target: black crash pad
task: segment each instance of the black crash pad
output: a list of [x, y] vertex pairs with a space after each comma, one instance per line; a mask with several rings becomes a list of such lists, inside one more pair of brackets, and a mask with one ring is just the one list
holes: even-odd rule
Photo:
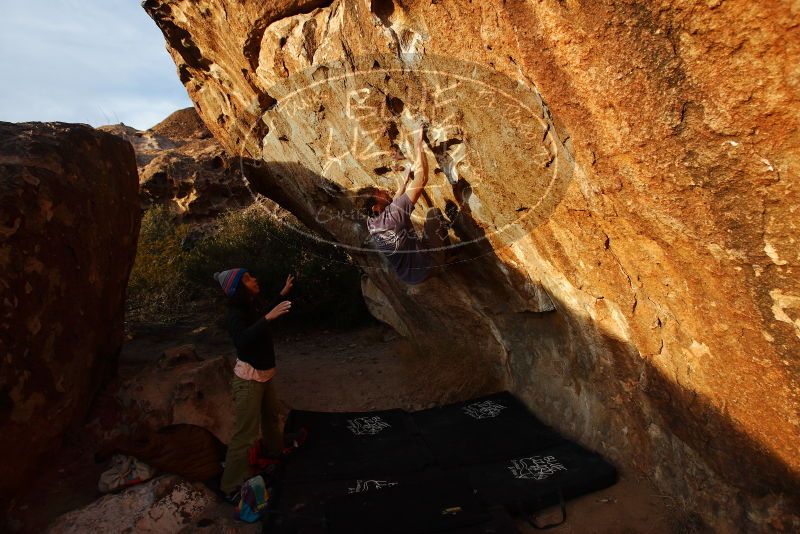
[[380, 476], [418, 471], [432, 464], [433, 458], [424, 442], [419, 439], [409, 414], [403, 410], [395, 409], [372, 412], [343, 412], [333, 413], [292, 410], [288, 417], [285, 431], [290, 434], [304, 428], [308, 435], [303, 446], [290, 456], [285, 466], [284, 477], [288, 480], [342, 480]]
[[284, 516], [292, 518], [294, 523], [301, 526], [310, 526], [323, 524], [325, 520], [325, 503], [331, 499], [359, 493], [379, 491], [400, 485], [412, 484], [421, 477], [430, 478], [435, 472], [441, 472], [434, 467], [420, 472], [406, 473], [381, 477], [368, 477], [353, 479], [307, 481], [285, 480], [273, 496], [276, 509]]
[[[489, 512], [490, 517], [487, 522], [461, 527], [457, 527], [441, 531], [451, 534], [520, 534], [511, 516], [504, 509], [491, 509]], [[330, 531], [322, 525], [297, 524], [296, 520], [284, 518], [280, 518], [272, 524], [270, 532], [277, 534], [326, 534]]]
[[502, 505], [514, 513], [529, 513], [557, 503], [562, 498], [566, 500], [611, 486], [617, 481], [617, 470], [599, 455], [571, 442], [564, 442], [556, 446], [498, 462], [468, 466], [458, 470], [488, 505]]
[[274, 495], [278, 510], [285, 515], [297, 516], [303, 520], [299, 523], [323, 523], [325, 515], [324, 504], [329, 499], [367, 491], [376, 491], [397, 485], [407, 479], [409, 475], [402, 474], [396, 476], [314, 481], [307, 481], [285, 480]]
[[[375, 478], [310, 482], [299, 482], [287, 481], [273, 497], [276, 506], [275, 521], [272, 526], [276, 534], [323, 534], [331, 531], [327, 528], [326, 503], [333, 502], [328, 506], [335, 507], [344, 503], [345, 510], [352, 505], [349, 499], [336, 499], [359, 493], [381, 491], [385, 489], [403, 485], [429, 484], [430, 479], [448, 475], [441, 471], [434, 468], [420, 473], [406, 474], [381, 479]], [[519, 534], [512, 519], [504, 508], [495, 507], [475, 518], [475, 523], [470, 520], [447, 523], [443, 531], [455, 534]], [[388, 514], [415, 514], [417, 509], [413, 503], [406, 502], [406, 508], [392, 508]], [[424, 524], [417, 527], [405, 520], [402, 527], [412, 529], [409, 534], [415, 531], [428, 532], [430, 525]], [[341, 520], [337, 518], [337, 512], [333, 512], [334, 529], [338, 528], [345, 529], [350, 527], [348, 523], [341, 525]], [[482, 503], [476, 503], [470, 498], [477, 510], [482, 509]], [[460, 479], [459, 486], [463, 492], [464, 480]], [[384, 526], [374, 525], [382, 533]], [[442, 491], [442, 485], [437, 485], [437, 491]], [[359, 528], [368, 531], [368, 527], [364, 526]]]
[[489, 509], [490, 518], [488, 522], [456, 528], [445, 531], [451, 534], [520, 534], [512, 518], [507, 511], [501, 508]]
[[385, 487], [377, 491], [363, 491], [329, 499], [325, 505], [325, 514], [329, 531], [335, 534], [373, 534], [377, 533], [392, 534], [421, 534], [437, 532], [450, 532], [454, 529], [484, 524], [491, 520], [491, 516], [466, 482], [455, 474], [436, 472], [419, 474], [414, 478], [390, 487]]
[[507, 391], [479, 398], [413, 413], [411, 417], [439, 465], [449, 467], [470, 465], [508, 459], [526, 454], [564, 442], [564, 438], [551, 428], [542, 423]]
[[[539, 420], [507, 391], [496, 394], [409, 414], [402, 410], [336, 413], [291, 411], [285, 432], [295, 432], [304, 427], [309, 434], [306, 443], [290, 455], [283, 467], [277, 494], [277, 514], [288, 526], [298, 519], [308, 527], [296, 532], [364, 532], [407, 533], [447, 532], [481, 534], [512, 532], [496, 507], [504, 507], [514, 513], [531, 513], [543, 507], [612, 485], [618, 477], [615, 469], [601, 457], [569, 441]], [[459, 509], [452, 513], [441, 513], [450, 508]]]
[[356, 441], [343, 445], [331, 445], [305, 449], [301, 448], [288, 458], [284, 467], [283, 477], [287, 480], [322, 480], [359, 478], [381, 476], [418, 471], [433, 464], [433, 456], [420, 438], [413, 436], [392, 439]]
[[288, 480], [342, 480], [380, 476], [418, 471], [432, 464], [433, 458], [425, 444], [416, 435], [416, 430], [409, 414], [403, 410], [387, 410], [371, 412], [315, 412], [292, 409], [286, 423], [286, 432], [298, 432], [302, 427], [309, 434], [303, 446], [288, 458], [283, 476]]
[[399, 409], [368, 412], [319, 412], [299, 410], [293, 410], [289, 413], [285, 427], [285, 433], [296, 433], [302, 428], [308, 432], [303, 448], [307, 449], [331, 446], [346, 446], [355, 442], [402, 438], [416, 433], [411, 418], [406, 411]]

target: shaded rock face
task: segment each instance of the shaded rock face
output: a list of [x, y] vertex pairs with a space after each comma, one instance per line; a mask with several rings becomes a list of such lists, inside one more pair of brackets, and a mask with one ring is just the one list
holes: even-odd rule
[[95, 454], [95, 461], [103, 462], [120, 456], [133, 457], [158, 471], [177, 475], [190, 481], [208, 481], [222, 474], [226, 448], [211, 432], [199, 426], [187, 424], [178, 424], [160, 428], [156, 431], [140, 432], [120, 436], [105, 443]]
[[135, 158], [129, 143], [85, 125], [58, 123], [0, 123], [0, 202], [2, 214], [0, 225], [0, 301], [4, 310], [0, 324], [0, 435], [0, 454], [4, 459], [0, 476], [0, 495], [9, 496], [46, 451], [58, 446], [63, 431], [80, 420], [103, 379], [115, 370], [117, 356], [122, 343], [125, 289], [136, 248], [140, 219]]
[[229, 383], [233, 375], [231, 366], [224, 357], [205, 360], [197, 356], [192, 346], [182, 346], [168, 351], [154, 364], [150, 365], [120, 385], [116, 398], [123, 411], [123, 418], [132, 428], [143, 424], [154, 430], [172, 424], [190, 424], [199, 426], [208, 430], [224, 443], [229, 443], [232, 436], [235, 410]]
[[245, 207], [252, 203], [252, 196], [241, 177], [241, 170], [237, 159], [232, 159], [212, 136], [193, 108], [186, 108], [175, 112], [154, 127], [143, 132], [122, 124], [102, 126], [98, 129], [117, 135], [129, 141], [134, 147], [139, 170], [140, 192], [143, 209], [157, 204], [168, 206], [172, 212], [185, 219], [197, 222], [207, 221], [228, 210]]
[[[504, 384], [515, 391], [546, 421], [627, 467], [648, 474], [658, 485], [719, 529], [796, 527], [800, 476], [798, 398], [800, 283], [796, 242], [800, 217], [796, 168], [800, 161], [796, 27], [800, 13], [779, 2], [708, 2], [699, 7], [678, 2], [505, 2], [359, 0], [262, 2], [146, 0], [143, 5], [163, 32], [182, 79], [205, 123], [229, 152], [242, 155], [252, 186], [294, 212], [302, 222], [348, 247], [369, 274], [372, 306], [442, 365], [435, 379], [456, 398]], [[361, 188], [394, 188], [393, 157], [408, 157], [413, 118], [421, 116], [431, 123], [425, 141], [433, 175], [423, 205], [438, 207], [453, 220], [452, 238], [470, 261], [449, 266], [435, 279], [413, 288], [399, 283], [378, 256], [359, 250], [366, 235], [357, 216]]]
[[194, 529], [202, 521], [204, 513], [215, 505], [217, 499], [210, 490], [200, 483], [191, 483], [174, 476], [166, 475], [128, 489], [120, 493], [106, 496], [85, 507], [65, 514], [57, 519], [49, 528], [47, 532], [54, 534], [97, 532], [177, 532], [183, 529]]

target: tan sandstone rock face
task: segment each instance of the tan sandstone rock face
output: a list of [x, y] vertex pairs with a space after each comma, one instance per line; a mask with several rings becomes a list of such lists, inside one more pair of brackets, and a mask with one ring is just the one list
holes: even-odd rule
[[3, 309], [0, 324], [0, 454], [5, 459], [0, 477], [0, 495], [8, 497], [45, 452], [59, 445], [63, 431], [81, 419], [104, 377], [113, 372], [122, 342], [125, 288], [135, 253], [140, 220], [134, 152], [129, 143], [85, 125], [58, 123], [0, 123], [0, 205], [3, 211], [0, 226], [0, 300]]
[[186, 108], [175, 112], [154, 127], [143, 131], [121, 124], [102, 126], [98, 129], [120, 136], [132, 144], [136, 153], [140, 184], [140, 193], [143, 209], [156, 204], [168, 206], [172, 212], [184, 219], [198, 222], [210, 219], [226, 211], [245, 207], [252, 203], [252, 196], [241, 179], [238, 159], [232, 159], [212, 136], [193, 108]]
[[[454, 398], [504, 384], [523, 397], [543, 419], [630, 469], [642, 472], [718, 529], [796, 528], [800, 480], [798, 374], [800, 367], [800, 255], [798, 251], [800, 135], [799, 10], [779, 1], [682, 2], [441, 0], [437, 2], [376, 0], [295, 1], [147, 0], [142, 4], [162, 30], [181, 77], [205, 123], [228, 151], [243, 156], [248, 185], [294, 212], [305, 224], [348, 247], [369, 273], [368, 293], [375, 309], [441, 363], [436, 380]], [[398, 282], [377, 255], [361, 250], [366, 234], [357, 213], [362, 187], [395, 187], [394, 157], [408, 158], [410, 133], [420, 116], [430, 123], [425, 143], [433, 175], [417, 215], [424, 219], [424, 207], [437, 206], [454, 221], [451, 237], [465, 262], [449, 265], [434, 279], [413, 289]]]

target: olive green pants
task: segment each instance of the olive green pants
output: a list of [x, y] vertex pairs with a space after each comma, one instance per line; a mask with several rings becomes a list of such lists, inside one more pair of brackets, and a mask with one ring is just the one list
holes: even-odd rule
[[226, 493], [234, 491], [246, 479], [251, 475], [248, 460], [248, 450], [258, 438], [260, 426], [266, 453], [271, 456], [278, 456], [283, 450], [283, 437], [279, 417], [279, 403], [274, 384], [274, 378], [266, 382], [246, 380], [233, 376], [232, 384], [235, 406], [235, 424], [234, 433], [228, 448], [225, 461], [225, 466], [220, 485], [221, 490]]

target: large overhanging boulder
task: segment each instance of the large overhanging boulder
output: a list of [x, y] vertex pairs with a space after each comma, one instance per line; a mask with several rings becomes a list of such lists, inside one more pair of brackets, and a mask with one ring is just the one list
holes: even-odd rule
[[0, 332], [0, 455], [3, 459], [0, 475], [0, 497], [9, 497], [41, 459], [42, 454], [57, 447], [65, 430], [80, 421], [103, 379], [114, 371], [123, 336], [124, 302], [125, 290], [135, 253], [141, 215], [137, 195], [137, 171], [134, 153], [130, 143], [82, 124], [34, 123], [11, 124], [0, 121], [0, 300], [3, 309]]
[[[800, 367], [799, 188], [794, 170], [800, 163], [797, 11], [780, 2], [583, 2], [334, 0], [320, 1], [147, 0], [142, 4], [163, 31], [181, 78], [207, 126], [229, 152], [239, 154], [250, 191], [272, 197], [325, 237], [346, 246], [370, 275], [369, 293], [384, 317], [440, 363], [440, 374], [420, 378], [437, 381], [454, 397], [505, 384], [526, 399], [542, 418], [629, 468], [646, 472], [668, 493], [685, 498], [687, 506], [721, 529], [795, 523], [800, 489], [798, 371]], [[399, 283], [380, 257], [364, 249], [365, 228], [357, 216], [361, 191], [368, 186], [392, 188], [397, 177], [390, 167], [396, 156], [409, 156], [409, 134], [420, 116], [430, 122], [426, 144], [434, 172], [423, 204], [440, 208], [452, 218], [460, 256], [473, 260], [449, 266], [438, 277], [415, 289]]]

